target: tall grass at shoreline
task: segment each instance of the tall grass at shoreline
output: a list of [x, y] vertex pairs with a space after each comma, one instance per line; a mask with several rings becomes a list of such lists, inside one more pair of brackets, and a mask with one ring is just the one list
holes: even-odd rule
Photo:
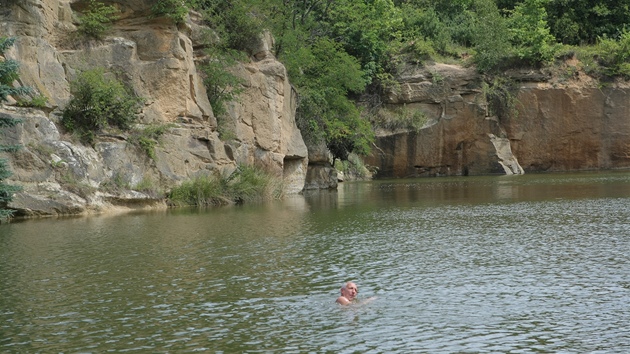
[[239, 204], [246, 202], [281, 198], [283, 194], [282, 180], [259, 168], [251, 166], [239, 166], [233, 173], [226, 177], [218, 175], [201, 176], [185, 182], [171, 190], [168, 197], [169, 204], [176, 206], [212, 206], [225, 205], [234, 203]]

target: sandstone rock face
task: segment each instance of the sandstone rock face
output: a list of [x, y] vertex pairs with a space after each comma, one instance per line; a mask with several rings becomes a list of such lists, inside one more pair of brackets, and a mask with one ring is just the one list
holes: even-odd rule
[[304, 188], [306, 190], [329, 189], [337, 189], [339, 179], [337, 170], [331, 165], [331, 155], [324, 143], [308, 147], [309, 166]]
[[[118, 7], [120, 18], [102, 41], [76, 40], [77, 16], [88, 7], [85, 0], [25, 0], [0, 7], [0, 35], [17, 37], [16, 44], [5, 54], [20, 63], [20, 84], [32, 87], [49, 100], [45, 109], [32, 109], [0, 105], [0, 114], [21, 119], [23, 123], [12, 129], [6, 129], [0, 139], [1, 144], [20, 144], [24, 147], [17, 153], [6, 154], [14, 174], [8, 182], [24, 187], [10, 207], [17, 209], [20, 215], [46, 215], [88, 213], [108, 210], [165, 207], [164, 200], [148, 190], [166, 191], [173, 186], [197, 176], [214, 174], [229, 175], [240, 163], [255, 164], [268, 170], [284, 180], [285, 192], [296, 193], [304, 188], [309, 155], [295, 122], [295, 95], [288, 80], [284, 66], [275, 59], [269, 50], [272, 40], [269, 35], [263, 36], [252, 50], [252, 62], [234, 69], [246, 83], [245, 91], [233, 105], [230, 116], [236, 135], [228, 141], [222, 141], [217, 131], [217, 121], [196, 66], [201, 54], [199, 40], [202, 26], [192, 20], [178, 28], [169, 20], [151, 17], [150, 9], [154, 2], [145, 0], [113, 1], [105, 2]], [[151, 158], [124, 133], [99, 136], [94, 146], [88, 147], [78, 143], [59, 127], [60, 112], [70, 99], [70, 83], [81, 71], [101, 66], [106, 72], [129, 85], [145, 101], [139, 119], [140, 127], [156, 124], [171, 124], [155, 149], [155, 159]], [[193, 20], [199, 16], [191, 14]]]
[[529, 84], [521, 87], [518, 98], [523, 104], [519, 106], [519, 115], [505, 122], [505, 128], [511, 140], [512, 149], [526, 171], [564, 171], [630, 168], [630, 146], [628, 142], [630, 135], [630, 95], [627, 88], [616, 86], [607, 88], [587, 87], [567, 87], [557, 88], [544, 84]]
[[401, 89], [387, 94], [386, 109], [394, 110], [404, 104], [409, 109], [422, 111], [429, 119], [419, 131], [378, 131], [376, 146], [365, 162], [377, 168], [377, 177], [404, 177], [495, 174], [521, 174], [527, 172], [564, 171], [629, 168], [630, 164], [628, 138], [630, 134], [629, 96], [622, 83], [603, 89], [588, 81], [558, 83], [551, 81], [548, 75], [530, 71], [513, 73], [520, 84], [516, 93], [518, 114], [500, 118], [489, 116], [487, 104], [481, 91], [481, 80], [473, 70], [439, 64], [401, 74]]

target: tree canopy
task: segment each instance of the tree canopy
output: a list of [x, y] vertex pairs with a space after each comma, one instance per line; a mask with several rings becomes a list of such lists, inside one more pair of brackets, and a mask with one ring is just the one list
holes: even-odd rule
[[[628, 36], [625, 29], [630, 23], [630, 0], [621, 0], [613, 3], [603, 0], [301, 0], [187, 0], [188, 6], [204, 13], [208, 25], [214, 28], [221, 40], [216, 46], [245, 51], [250, 41], [263, 30], [269, 30], [275, 38], [275, 54], [285, 65], [300, 97], [298, 111], [300, 126], [305, 135], [325, 141], [335, 156], [343, 159], [351, 151], [366, 153], [373, 137], [365, 116], [355, 103], [362, 93], [377, 91], [391, 82], [401, 59], [419, 63], [429, 59], [470, 60], [482, 72], [497, 72], [510, 65], [542, 66], [552, 62], [563, 45], [597, 45], [615, 49], [614, 55], [593, 55], [600, 65], [611, 65], [600, 72], [606, 75], [625, 75], [628, 61], [624, 43]], [[173, 4], [173, 12], [180, 11], [181, 2], [161, 0], [161, 4]]]

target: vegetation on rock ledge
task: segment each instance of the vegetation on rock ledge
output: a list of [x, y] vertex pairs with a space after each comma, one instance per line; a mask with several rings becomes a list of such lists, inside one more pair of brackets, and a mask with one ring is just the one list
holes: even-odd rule
[[[367, 153], [374, 136], [368, 121], [379, 121], [370, 116], [375, 109], [360, 110], [365, 97], [377, 95], [394, 83], [400, 67], [406, 64], [420, 65], [428, 61], [454, 61], [464, 65], [474, 65], [481, 72], [489, 75], [490, 86], [496, 86], [496, 77], [505, 69], [518, 66], [543, 67], [572, 53], [588, 64], [586, 72], [601, 79], [616, 76], [630, 77], [630, 46], [626, 43], [630, 37], [624, 29], [630, 24], [630, 0], [623, 0], [614, 6], [603, 0], [578, 1], [574, 0], [436, 0], [310, 0], [295, 2], [279, 0], [187, 0], [186, 5], [204, 13], [208, 25], [213, 27], [225, 46], [238, 50], [247, 50], [252, 40], [264, 30], [269, 30], [275, 38], [275, 54], [286, 66], [291, 80], [299, 94], [297, 116], [299, 126], [306, 140], [325, 142], [336, 158], [346, 159], [351, 152]], [[370, 104], [381, 104], [376, 100]]]
[[233, 203], [241, 203], [250, 201], [270, 199], [279, 199], [282, 195], [282, 186], [278, 179], [261, 169], [251, 166], [239, 166], [233, 173], [226, 177], [217, 175], [201, 176], [185, 182], [171, 190], [168, 197], [170, 204], [180, 206], [190, 205], [193, 206], [202, 206], [223, 205]]
[[[14, 43], [15, 39], [0, 37], [0, 102], [6, 101], [8, 96], [17, 95], [22, 95], [31, 92], [31, 89], [27, 87], [15, 87], [13, 82], [19, 78], [18, 73], [19, 63], [14, 60], [4, 58], [5, 51]], [[13, 210], [7, 208], [7, 204], [13, 200], [14, 193], [22, 189], [18, 186], [8, 184], [4, 181], [12, 175], [6, 158], [0, 158], [0, 221], [5, 220], [13, 215]], [[0, 130], [17, 125], [22, 121], [8, 116], [0, 115]], [[20, 147], [19, 145], [0, 145], [0, 152], [16, 152]]]

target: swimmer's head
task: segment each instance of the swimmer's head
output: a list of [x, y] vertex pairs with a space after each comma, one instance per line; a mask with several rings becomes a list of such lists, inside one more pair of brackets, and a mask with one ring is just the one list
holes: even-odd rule
[[358, 295], [358, 288], [355, 283], [349, 281], [344, 284], [341, 288], [341, 295], [351, 301]]

